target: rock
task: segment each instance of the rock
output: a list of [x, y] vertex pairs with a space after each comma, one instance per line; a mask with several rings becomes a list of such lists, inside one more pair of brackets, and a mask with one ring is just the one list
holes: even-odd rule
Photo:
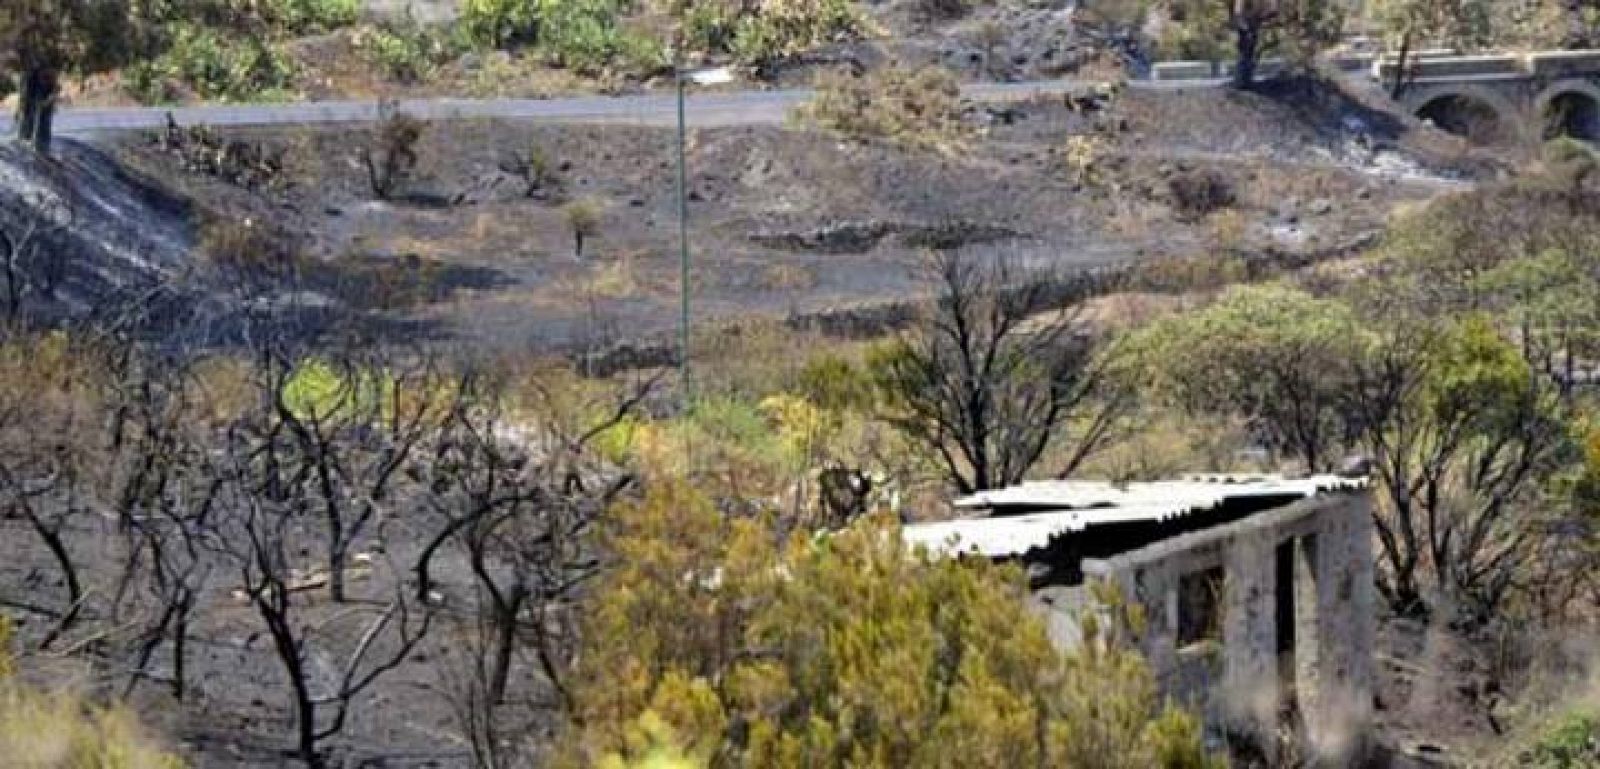
[[1308, 209], [1311, 214], [1319, 216], [1325, 215], [1329, 213], [1333, 210], [1333, 205], [1332, 201], [1326, 198], [1319, 198], [1314, 200], [1309, 204]]

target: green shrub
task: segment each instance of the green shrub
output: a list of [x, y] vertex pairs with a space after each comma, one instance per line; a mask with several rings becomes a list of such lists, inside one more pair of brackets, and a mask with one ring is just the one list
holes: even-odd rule
[[665, 58], [656, 42], [618, 23], [623, 10], [618, 0], [545, 0], [545, 26], [539, 41], [539, 48], [553, 63], [581, 72], [598, 72], [609, 69], [646, 70], [659, 67]]
[[330, 31], [354, 24], [358, 19], [361, 7], [361, 0], [268, 0], [258, 6], [269, 25], [287, 34], [304, 34]]
[[416, 83], [428, 80], [440, 66], [449, 60], [455, 52], [446, 39], [418, 24], [408, 16], [406, 20], [397, 24], [364, 28], [355, 35], [353, 41], [356, 48], [367, 61], [379, 68], [390, 78], [403, 83]]
[[280, 395], [285, 408], [298, 419], [309, 421], [348, 420], [380, 420], [392, 414], [397, 385], [395, 379], [386, 372], [337, 364], [319, 358], [309, 358], [299, 362], [284, 381]]
[[1548, 729], [1528, 752], [1520, 764], [1533, 769], [1600, 769], [1600, 717], [1593, 713], [1570, 713]]
[[905, 545], [893, 520], [875, 516], [822, 540], [799, 531], [785, 538], [769, 518], [729, 516], [684, 483], [653, 484], [642, 501], [618, 506], [606, 519], [602, 542], [617, 566], [603, 574], [581, 610], [584, 626], [573, 685], [573, 719], [550, 766], [637, 766], [666, 749], [701, 766], [760, 767], [855, 766], [970, 767], [1042, 766], [1201, 769], [1215, 764], [1203, 751], [1197, 718], [1162, 703], [1143, 657], [1124, 643], [1121, 631], [1138, 624], [1137, 611], [1103, 589], [1107, 616], [1127, 620], [1113, 624], [1084, 619], [1085, 640], [1073, 653], [1061, 654], [1026, 605], [1026, 579], [1016, 568], [938, 559]]
[[555, 64], [582, 72], [597, 72], [616, 69], [645, 70], [660, 67], [664, 61], [661, 47], [655, 40], [626, 28], [620, 21], [628, 8], [618, 0], [465, 0], [456, 33], [468, 44], [489, 49], [532, 48]]
[[464, 0], [456, 26], [466, 40], [485, 48], [504, 48], [537, 42], [545, 3], [540, 0]]
[[295, 67], [273, 44], [254, 37], [229, 37], [213, 28], [187, 23], [178, 23], [168, 26], [169, 41], [161, 55], [129, 67], [125, 72], [127, 86], [136, 97], [147, 103], [170, 102], [187, 94], [203, 100], [232, 101], [281, 99], [287, 95], [295, 74]]
[[168, 24], [186, 23], [274, 38], [327, 32], [352, 25], [359, 19], [361, 0], [187, 0], [181, 3], [169, 0], [165, 4], [157, 3], [149, 11], [151, 19]]
[[744, 64], [759, 65], [827, 43], [859, 38], [866, 32], [866, 22], [849, 0], [774, 0], [757, 4], [716, 0], [712, 2], [686, 3], [678, 12], [687, 37], [687, 48], [712, 53], [730, 54]]

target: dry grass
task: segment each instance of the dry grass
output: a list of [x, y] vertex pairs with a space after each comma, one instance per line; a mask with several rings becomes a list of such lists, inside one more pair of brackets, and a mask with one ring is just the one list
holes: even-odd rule
[[913, 70], [891, 65], [859, 77], [839, 72], [825, 72], [817, 78], [815, 95], [811, 101], [797, 108], [794, 115], [799, 121], [854, 138], [877, 138], [908, 146], [945, 151], [958, 150], [973, 132], [965, 123], [959, 83], [950, 72], [934, 65]]
[[0, 755], [9, 769], [177, 769], [184, 765], [179, 759], [163, 751], [141, 727], [132, 712], [123, 707], [99, 708], [86, 705], [80, 697], [66, 693], [39, 693], [14, 684], [0, 684]]
[[763, 266], [757, 279], [757, 284], [761, 289], [771, 291], [788, 291], [807, 290], [817, 286], [817, 277], [814, 271], [806, 266], [779, 262]]
[[99, 707], [88, 704], [80, 696], [66, 691], [42, 692], [26, 687], [12, 678], [14, 664], [9, 655], [10, 622], [0, 614], [0, 763], [8, 769], [181, 769], [183, 762], [165, 751], [140, 725], [132, 711], [124, 707]]

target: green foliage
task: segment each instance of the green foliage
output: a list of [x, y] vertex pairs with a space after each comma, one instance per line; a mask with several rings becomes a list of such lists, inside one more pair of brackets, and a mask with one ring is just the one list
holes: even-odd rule
[[1426, 409], [1439, 419], [1449, 419], [1461, 414], [1489, 424], [1518, 409], [1514, 406], [1533, 385], [1533, 374], [1515, 347], [1508, 343], [1487, 317], [1476, 315], [1448, 325], [1434, 340], [1428, 351], [1433, 365], [1422, 394]]
[[1561, 371], [1571, 367], [1577, 359], [1591, 355], [1600, 349], [1600, 283], [1583, 262], [1562, 251], [1552, 250], [1540, 255], [1506, 261], [1485, 273], [1472, 284], [1489, 306], [1497, 310], [1518, 333], [1526, 356], [1547, 370], [1570, 378], [1572, 371]]
[[759, 3], [738, 2], [734, 0], [712, 0], [708, 2], [677, 2], [672, 12], [682, 21], [687, 48], [714, 54], [730, 54], [741, 63], [757, 66], [828, 43], [856, 39], [866, 33], [866, 22], [850, 0], [771, 0]]
[[136, 56], [141, 50], [142, 19], [134, 12], [139, 6], [119, 1], [97, 0], [8, 0], [0, 5], [0, 82], [0, 93], [16, 92], [19, 96], [14, 124], [17, 136], [39, 150], [49, 152], [52, 137], [55, 105], [63, 77], [80, 76], [111, 70]]
[[1145, 383], [1151, 393], [1191, 414], [1216, 414], [1241, 418], [1273, 448], [1302, 460], [1313, 470], [1327, 469], [1344, 437], [1338, 405], [1350, 386], [1354, 368], [1376, 340], [1350, 307], [1336, 300], [1318, 298], [1281, 284], [1232, 288], [1214, 304], [1193, 313], [1165, 318], [1124, 338], [1115, 354], [1120, 375], [1131, 382]]
[[278, 38], [327, 32], [352, 25], [359, 19], [361, 0], [150, 0], [145, 4], [144, 16], [161, 23], [183, 22], [212, 27], [224, 31]]
[[528, 47], [536, 50], [554, 63], [580, 72], [598, 72], [610, 69], [646, 70], [659, 67], [665, 59], [657, 42], [625, 27], [621, 19], [628, 7], [620, 0], [465, 0], [457, 26], [458, 31], [467, 42], [478, 47], [504, 49]]
[[446, 39], [417, 23], [408, 16], [406, 20], [396, 24], [363, 29], [354, 36], [352, 43], [365, 59], [381, 69], [391, 78], [403, 83], [416, 83], [428, 80], [437, 69], [451, 57], [454, 51]]
[[1191, 54], [1212, 53], [1231, 49], [1234, 53], [1237, 84], [1250, 85], [1238, 80], [1246, 65], [1252, 68], [1263, 56], [1281, 56], [1293, 62], [1308, 62], [1322, 48], [1337, 40], [1344, 23], [1344, 3], [1329, 0], [1170, 0], [1169, 10], [1178, 29], [1167, 31], [1163, 47]]
[[98, 0], [8, 0], [0, 6], [0, 75], [20, 77], [30, 70], [50, 72], [54, 74], [88, 74], [114, 67], [133, 54], [139, 17], [133, 14], [129, 3]]
[[1395, 49], [1408, 46], [1414, 49], [1426, 44], [1468, 48], [1479, 47], [1489, 42], [1493, 32], [1493, 0], [1376, 0], [1372, 5], [1374, 15], [1388, 38], [1391, 47]]
[[126, 85], [139, 99], [148, 103], [170, 102], [188, 95], [203, 100], [238, 101], [284, 98], [292, 86], [295, 73], [294, 65], [274, 43], [255, 37], [232, 37], [214, 28], [187, 23], [175, 23], [167, 28], [168, 41], [162, 54], [150, 60], [136, 63], [123, 71]]
[[813, 100], [796, 109], [795, 116], [802, 121], [852, 137], [886, 139], [893, 142], [922, 148], [951, 149], [959, 145], [971, 133], [963, 118], [963, 105], [959, 84], [950, 72], [937, 66], [928, 66], [913, 70], [892, 65], [860, 76], [831, 72], [819, 75]]
[[229, 101], [270, 101], [290, 97], [298, 68], [281, 47], [286, 38], [332, 31], [353, 25], [359, 17], [360, 0], [195, 0], [191, 2], [165, 1], [144, 5], [141, 16], [148, 24], [150, 34], [143, 47], [150, 55], [124, 69], [124, 85], [133, 96], [147, 103], [162, 103], [185, 99]]
[[1220, 61], [1226, 58], [1232, 50], [1232, 40], [1225, 25], [1215, 18], [1215, 9], [1195, 2], [1175, 1], [1166, 4], [1170, 20], [1160, 26], [1160, 37], [1155, 42], [1161, 59]]
[[[680, 744], [673, 728], [652, 711], [642, 716], [625, 737], [626, 747], [601, 759], [598, 764], [599, 769], [704, 769], [710, 762], [706, 756], [687, 755]], [[628, 756], [638, 756], [637, 760], [631, 760]]]
[[327, 361], [313, 358], [302, 361], [292, 370], [283, 385], [280, 396], [284, 406], [297, 418], [309, 422], [351, 418], [361, 414], [378, 414], [388, 410], [390, 401], [394, 394], [394, 382], [390, 377], [377, 372], [336, 367]]
[[1541, 259], [1553, 253], [1571, 256], [1577, 269], [1591, 276], [1600, 275], [1600, 264], [1592, 256], [1600, 253], [1600, 230], [1586, 201], [1532, 185], [1520, 184], [1493, 187], [1445, 196], [1420, 209], [1401, 215], [1388, 229], [1380, 255], [1386, 263], [1363, 300], [1375, 315], [1434, 317], [1470, 311], [1502, 300], [1486, 292], [1504, 287], [1504, 282], [1483, 279], [1506, 263], [1522, 259]]
[[841, 357], [826, 354], [811, 358], [798, 374], [798, 387], [801, 394], [820, 408], [833, 411], [862, 410], [870, 408], [873, 398], [873, 383], [870, 376], [860, 367]]
[[1600, 766], [1600, 717], [1591, 712], [1574, 712], [1565, 715], [1543, 733], [1534, 746], [1525, 753], [1519, 765], [1536, 769], [1595, 769]]
[[542, 4], [536, 0], [463, 0], [456, 28], [470, 41], [481, 46], [491, 48], [505, 48], [520, 44], [531, 44], [538, 41]]
[[1141, 656], [1118, 643], [1114, 633], [1087, 623], [1088, 641], [1073, 654], [1061, 655], [1025, 604], [1026, 582], [1016, 569], [933, 558], [905, 546], [891, 521], [879, 518], [827, 538], [781, 537], [765, 519], [729, 518], [683, 484], [656, 486], [643, 500], [616, 509], [602, 541], [618, 565], [604, 576], [590, 600], [575, 684], [577, 712], [556, 761], [556, 766], [635, 765], [663, 742], [640, 734], [669, 734], [672, 751], [720, 766], [925, 766], [1209, 767], [1194, 718], [1161, 706]]
[[329, 31], [352, 25], [358, 20], [361, 8], [361, 0], [269, 0], [257, 4], [266, 20], [270, 25], [290, 34], [304, 34]]

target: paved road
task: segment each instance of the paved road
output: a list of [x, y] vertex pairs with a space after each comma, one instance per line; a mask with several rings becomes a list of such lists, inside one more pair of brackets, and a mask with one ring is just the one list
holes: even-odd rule
[[[333, 101], [242, 105], [212, 105], [189, 107], [86, 108], [64, 110], [57, 115], [56, 132], [65, 136], [161, 127], [169, 113], [181, 124], [207, 124], [217, 126], [252, 126], [366, 122], [375, 119], [376, 105], [372, 102]], [[527, 119], [547, 122], [625, 124], [662, 126], [675, 124], [675, 98], [671, 93], [640, 96], [480, 100], [446, 99], [405, 101], [402, 107], [411, 114], [430, 120], [473, 118]], [[793, 107], [811, 97], [808, 89], [693, 94], [689, 97], [688, 118], [691, 125], [705, 127], [781, 123]], [[964, 95], [977, 101], [1000, 102], [1023, 99], [1036, 94], [1065, 93], [1089, 88], [1086, 81], [1056, 80], [1019, 83], [967, 85]], [[1134, 88], [1161, 90], [1217, 87], [1226, 80], [1201, 80], [1174, 82], [1135, 81]], [[10, 116], [0, 117], [0, 131], [11, 132]]]

